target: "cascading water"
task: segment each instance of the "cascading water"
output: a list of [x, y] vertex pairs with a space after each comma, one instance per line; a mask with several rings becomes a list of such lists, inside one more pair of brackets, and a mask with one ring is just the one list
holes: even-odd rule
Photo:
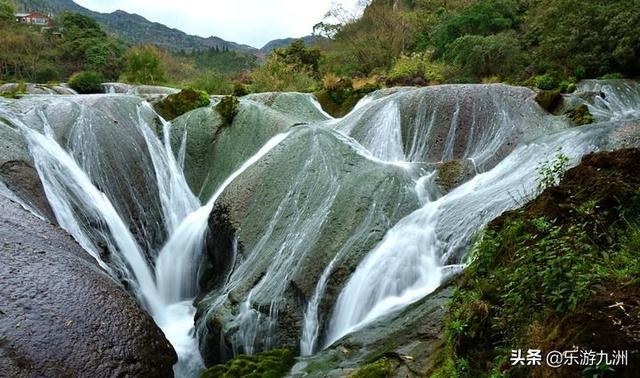
[[[561, 150], [574, 164], [585, 154], [606, 147], [616, 124], [602, 124], [571, 130], [558, 118], [547, 115], [531, 100], [534, 94], [526, 89], [503, 86], [443, 86], [420, 89], [400, 89], [377, 92], [367, 97], [344, 119], [329, 119], [309, 97], [302, 113], [291, 116], [284, 109], [267, 108], [274, 100], [273, 95], [256, 95], [247, 101], [256, 113], [268, 111], [277, 124], [260, 137], [278, 134], [217, 186], [204, 206], [192, 193], [183, 174], [189, 128], [185, 126], [180, 142], [171, 147], [171, 124], [158, 119], [149, 104], [134, 97], [119, 95], [27, 99], [16, 102], [0, 102], [0, 127], [10, 127], [24, 138], [57, 221], [116, 279], [125, 282], [165, 333], [179, 355], [177, 376], [196, 376], [203, 367], [195, 333], [202, 339], [207, 327], [194, 328], [194, 297], [203, 293], [202, 318], [219, 315], [224, 323], [218, 336], [235, 354], [256, 352], [281, 345], [279, 316], [284, 311], [294, 325], [285, 330], [304, 355], [310, 355], [345, 336], [417, 301], [434, 291], [448, 275], [462, 268], [472, 236], [491, 219], [535, 195], [537, 165]], [[253, 232], [234, 256], [225, 281], [214, 292], [198, 293], [196, 278], [212, 211], [217, 202], [267, 175], [276, 189], [248, 188], [259, 193], [253, 200], [255, 222], [236, 232]], [[638, 119], [638, 85], [619, 83], [587, 83], [578, 90], [596, 93], [586, 102], [598, 120]], [[474, 177], [447, 193], [438, 186], [441, 165], [449, 160], [469, 163]], [[276, 98], [277, 107], [286, 108], [300, 99], [298, 95]], [[9, 187], [0, 182], [0, 194], [20, 199]], [[296, 160], [295, 170], [279, 172], [286, 160]], [[333, 234], [347, 228], [348, 235], [332, 245]], [[345, 221], [344, 208], [352, 210], [355, 220]], [[344, 204], [357, 199], [365, 203], [350, 208]], [[298, 125], [307, 114], [312, 125]], [[243, 160], [253, 152], [253, 147], [242, 151]], [[393, 207], [406, 200], [406, 210]], [[365, 188], [373, 180], [373, 189]]]
[[[100, 153], [92, 153], [97, 145], [82, 137], [95, 138], [90, 128], [95, 121], [104, 121], [101, 113], [83, 104], [79, 105], [79, 116], [70, 129], [67, 150], [60, 142], [46, 115], [40, 109], [29, 109], [25, 114], [14, 114], [0, 108], [1, 127], [15, 127], [28, 143], [30, 153], [57, 221], [67, 231], [96, 259], [100, 266], [116, 278], [127, 282], [142, 305], [148, 310], [174, 347], [179, 357], [179, 362], [174, 369], [178, 377], [196, 376], [204, 368], [193, 332], [193, 317], [196, 311], [192, 304], [196, 293], [195, 277], [200, 255], [203, 249], [209, 214], [219, 194], [239, 175], [284, 139], [285, 133], [274, 138], [228, 178], [205, 206], [201, 206], [185, 182], [181, 167], [176, 160], [170, 145], [170, 124], [161, 120], [164, 143], [160, 142], [148, 122], [149, 114], [154, 114], [148, 103], [141, 102], [129, 121], [141, 138], [150, 162], [145, 168], [144, 177], [155, 177], [158, 191], [157, 200], [162, 211], [162, 222], [169, 239], [159, 252], [152, 252], [156, 263], [152, 265], [122, 216], [114, 205], [116, 198], [100, 190], [93, 181], [103, 182], [99, 177], [110, 172], [98, 172]], [[24, 118], [40, 120], [41, 132], [25, 123]], [[100, 245], [105, 245], [110, 253], [105, 261]], [[16, 196], [3, 184], [5, 196]], [[155, 187], [151, 181], [146, 183], [151, 187]], [[137, 204], [139, 200], [134, 197], [133, 202]]]

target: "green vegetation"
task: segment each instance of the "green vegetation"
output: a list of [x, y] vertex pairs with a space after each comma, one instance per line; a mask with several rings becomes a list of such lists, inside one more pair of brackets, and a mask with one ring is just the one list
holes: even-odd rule
[[379, 85], [427, 85], [445, 83], [485, 83], [504, 82], [531, 86], [545, 91], [539, 99], [544, 108], [553, 110], [560, 93], [572, 92], [578, 79], [603, 77], [637, 77], [640, 73], [640, 35], [638, 29], [640, 10], [632, 0], [597, 1], [553, 0], [530, 1], [514, 0], [372, 0], [360, 18], [353, 18], [340, 8], [333, 9], [328, 15], [329, 23], [317, 24], [315, 32], [330, 39], [321, 45], [317, 68], [288, 64], [280, 52], [272, 54], [265, 65], [254, 72], [252, 91], [281, 90], [310, 90], [314, 87], [322, 103], [337, 114], [341, 114], [343, 102], [333, 99], [323, 78], [330, 77], [346, 81], [365, 78]]
[[[107, 80], [119, 80], [134, 83], [167, 85], [200, 89], [210, 94], [241, 95], [252, 92], [283, 91], [314, 92], [332, 114], [342, 115], [368, 91], [382, 86], [409, 85], [419, 86], [447, 83], [488, 83], [503, 82], [530, 86], [542, 90], [539, 101], [544, 108], [553, 111], [560, 93], [572, 92], [578, 79], [636, 77], [640, 74], [640, 8], [634, 0], [614, 0], [605, 2], [597, 0], [370, 0], [361, 17], [355, 17], [338, 7], [329, 12], [325, 22], [315, 26], [316, 35], [326, 37], [313, 40], [314, 46], [306, 46], [303, 40], [295, 41], [285, 48], [276, 49], [263, 60], [248, 52], [232, 51], [224, 44], [203, 49], [186, 42], [182, 51], [170, 52], [150, 45], [130, 46], [104, 32], [96, 21], [82, 15], [67, 13], [55, 20], [58, 27], [44, 32], [25, 25], [14, 25], [12, 3], [8, 0], [0, 0], [0, 28], [7, 31], [0, 34], [0, 81], [65, 81], [74, 73], [82, 71], [98, 72]], [[575, 115], [576, 124], [586, 124], [590, 118]]]
[[172, 120], [192, 110], [210, 105], [210, 100], [208, 94], [199, 90], [189, 89], [185, 89], [180, 92], [169, 96], [153, 106], [160, 116], [167, 120]]
[[220, 101], [215, 108], [218, 113], [224, 121], [225, 125], [230, 126], [238, 112], [239, 100], [234, 96], [224, 96]]
[[69, 86], [76, 91], [81, 94], [101, 93], [104, 91], [102, 84], [104, 80], [102, 76], [99, 73], [90, 71], [83, 71], [73, 75], [69, 80]]
[[284, 376], [289, 370], [294, 362], [294, 355], [291, 351], [283, 349], [279, 349], [257, 354], [254, 356], [241, 355], [236, 357], [224, 365], [216, 365], [210, 368], [201, 375], [202, 378], [234, 378], [238, 377], [257, 378], [279, 378]]
[[127, 66], [123, 76], [126, 81], [138, 84], [148, 84], [155, 85], [165, 82], [165, 74], [161, 62], [161, 58], [160, 51], [156, 48], [152, 46], [142, 46], [131, 49], [127, 57]]
[[[629, 349], [631, 366], [638, 362], [638, 325], [640, 290], [640, 183], [634, 169], [640, 162], [640, 150], [633, 149], [587, 156], [581, 165], [569, 171], [557, 186], [551, 186], [536, 199], [518, 210], [507, 213], [491, 223], [474, 246], [469, 266], [459, 281], [459, 287], [452, 302], [447, 323], [447, 343], [440, 368], [435, 377], [525, 376], [527, 367], [512, 367], [508, 360], [512, 349], [571, 350], [575, 344], [583, 349], [604, 350]], [[540, 182], [551, 183], [556, 181], [562, 161], [542, 168]], [[575, 367], [565, 367], [555, 372], [563, 376], [576, 375]], [[632, 374], [624, 367], [616, 367], [615, 375]]]
[[569, 111], [567, 114], [569, 118], [576, 126], [580, 126], [590, 124], [594, 122], [593, 117], [588, 108], [588, 106], [583, 104]]
[[387, 359], [383, 358], [375, 362], [367, 365], [357, 370], [354, 374], [349, 375], [349, 378], [385, 378], [390, 376], [393, 371], [391, 364]]

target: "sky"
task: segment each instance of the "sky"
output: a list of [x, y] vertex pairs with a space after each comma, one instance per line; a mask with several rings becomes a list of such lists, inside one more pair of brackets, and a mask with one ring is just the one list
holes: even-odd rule
[[336, 3], [340, 3], [347, 9], [355, 9], [358, 0], [179, 0], [73, 0], [78, 4], [95, 11], [109, 13], [119, 9], [144, 16], [151, 21], [158, 22], [185, 32], [203, 37], [216, 36], [229, 41], [248, 45], [259, 48], [271, 40], [290, 37], [296, 38], [311, 34], [314, 25], [323, 20], [325, 14]]

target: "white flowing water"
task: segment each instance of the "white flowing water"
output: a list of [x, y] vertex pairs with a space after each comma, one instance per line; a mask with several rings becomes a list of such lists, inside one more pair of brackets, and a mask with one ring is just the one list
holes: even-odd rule
[[[157, 255], [155, 266], [150, 264], [123, 217], [113, 204], [111, 199], [92, 182], [92, 178], [73, 157], [82, 155], [82, 163], [91, 166], [88, 161], [94, 157], [88, 150], [66, 150], [60, 143], [45, 114], [38, 110], [32, 110], [42, 122], [42, 132], [26, 125], [19, 116], [0, 109], [0, 117], [10, 122], [27, 141], [31, 156], [59, 225], [72, 235], [96, 260], [102, 268], [116, 279], [126, 281], [143, 307], [149, 311], [178, 354], [179, 363], [173, 368], [177, 377], [196, 377], [204, 367], [194, 335], [194, 313], [193, 300], [196, 295], [196, 272], [204, 246], [209, 216], [217, 198], [234, 179], [286, 138], [287, 134], [278, 134], [226, 180], [206, 205], [201, 206], [184, 179], [180, 162], [176, 161], [170, 143], [170, 124], [162, 121], [164, 143], [160, 142], [143, 115], [153, 113], [148, 103], [142, 102], [137, 109], [137, 117], [133, 118], [137, 130], [143, 139], [152, 163], [150, 167], [157, 181], [158, 198], [163, 214], [162, 218], [168, 239]], [[76, 122], [76, 126], [87, 127], [91, 126], [91, 110], [81, 105], [81, 115]], [[104, 260], [102, 242], [110, 252], [108, 260]], [[183, 162], [184, 142], [178, 157]], [[7, 196], [14, 194], [3, 184]], [[12, 127], [2, 122], [0, 127]]]
[[575, 165], [584, 154], [597, 150], [596, 140], [597, 130], [592, 133], [574, 129], [557, 133], [518, 148], [493, 169], [474, 178], [446, 195], [435, 200], [430, 196], [425, 196], [426, 204], [394, 226], [380, 243], [360, 264], [342, 291], [335, 306], [324, 345], [329, 346], [347, 334], [357, 330], [424, 297], [439, 287], [443, 279], [451, 272], [461, 269], [461, 265], [448, 265], [462, 247], [467, 246], [474, 233], [505, 210], [513, 208], [536, 194], [533, 190], [518, 194], [516, 188], [534, 188], [538, 164], [554, 154], [560, 147]]

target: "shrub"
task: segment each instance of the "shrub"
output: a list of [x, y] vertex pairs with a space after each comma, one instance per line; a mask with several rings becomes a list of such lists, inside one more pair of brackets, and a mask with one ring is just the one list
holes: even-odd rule
[[463, 76], [469, 76], [476, 79], [493, 76], [508, 77], [513, 76], [522, 69], [524, 60], [524, 55], [520, 48], [516, 37], [514, 33], [503, 33], [489, 36], [467, 35], [457, 39], [449, 46], [445, 56], [445, 60], [458, 66], [462, 69]]
[[531, 83], [537, 88], [543, 90], [553, 90], [559, 87], [560, 81], [556, 76], [552, 74], [546, 73], [547, 74], [540, 75], [533, 78]]
[[216, 106], [215, 108], [219, 115], [220, 115], [227, 126], [230, 126], [238, 112], [239, 100], [234, 96], [225, 96]]
[[422, 54], [417, 53], [408, 56], [403, 54], [395, 61], [393, 66], [389, 71], [388, 75], [390, 80], [394, 82], [423, 76], [425, 69], [425, 59]]
[[534, 100], [544, 109], [553, 114], [562, 99], [562, 97], [559, 90], [543, 90], [539, 91]]
[[207, 93], [199, 90], [189, 89], [185, 89], [178, 93], [170, 95], [166, 98], [158, 103], [154, 107], [160, 116], [168, 120], [174, 119], [192, 110], [209, 105], [210, 101], [209, 97]]
[[203, 91], [207, 93], [213, 95], [227, 95], [233, 93], [233, 86], [224, 76], [219, 73], [215, 71], [207, 71], [200, 75], [190, 86], [191, 88]]
[[624, 75], [620, 73], [609, 73], [602, 76], [601, 79], [605, 80], [616, 79], [624, 79]]
[[123, 76], [126, 81], [138, 84], [148, 84], [155, 85], [165, 82], [165, 74], [161, 59], [161, 53], [156, 47], [150, 46], [136, 47], [130, 50], [127, 56], [127, 66]]
[[69, 82], [69, 86], [80, 94], [84, 94], [103, 93], [104, 89], [102, 85], [103, 81], [103, 77], [98, 73], [90, 71], [83, 71], [75, 74], [70, 77]]
[[288, 92], [312, 92], [316, 86], [316, 82], [311, 71], [307, 68], [294, 64], [288, 63], [276, 55], [272, 55], [263, 66], [252, 73], [252, 83], [250, 87], [252, 92], [269, 92], [273, 91]]

